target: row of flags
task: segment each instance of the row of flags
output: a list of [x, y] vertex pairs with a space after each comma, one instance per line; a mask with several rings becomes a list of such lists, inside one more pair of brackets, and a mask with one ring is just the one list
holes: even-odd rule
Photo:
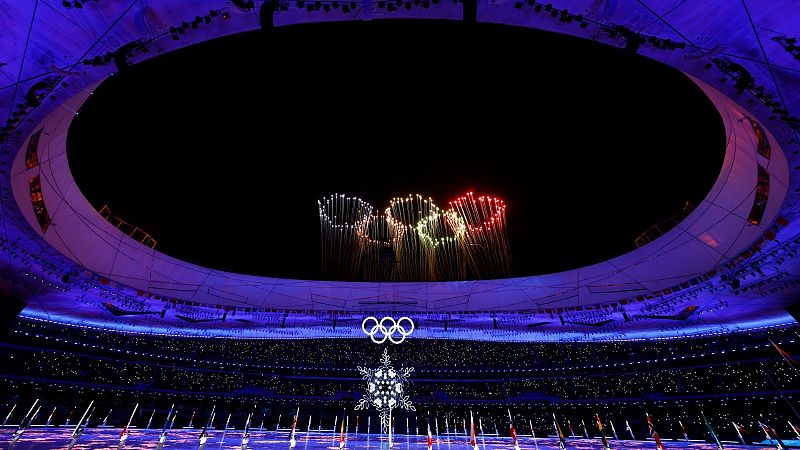
[[[759, 420], [758, 424], [764, 433], [767, 441], [774, 445], [776, 449], [783, 450], [787, 447], [774, 428]], [[650, 414], [646, 412], [646, 420], [650, 437], [653, 439], [657, 450], [666, 450]], [[724, 446], [705, 414], [701, 411], [701, 418], [718, 450], [724, 450]], [[559, 449], [566, 449], [566, 436], [554, 413], [553, 415], [553, 425], [556, 436], [559, 440]], [[610, 449], [610, 443], [606, 435], [604, 426], [599, 414], [595, 414], [598, 432], [604, 449]], [[512, 438], [514, 450], [520, 450], [517, 439], [517, 435], [512, 416], [509, 409], [509, 431]], [[470, 421], [471, 425], [470, 444], [474, 450], [479, 450], [477, 443], [473, 417], [470, 411]], [[747, 433], [743, 426], [732, 422], [734, 428], [741, 444], [745, 445], [750, 444], [744, 438], [742, 433]], [[800, 441], [800, 429], [789, 421], [787, 422]], [[679, 422], [684, 440], [688, 442], [688, 433], [680, 420]], [[428, 426], [428, 450], [430, 450], [433, 442], [429, 423]], [[631, 439], [636, 440], [628, 421], [626, 419], [626, 431], [630, 432]], [[570, 421], [566, 420], [571, 437], [576, 437]], [[613, 425], [613, 421], [609, 423], [615, 439], [619, 439]], [[581, 421], [585, 437], [589, 438], [585, 423]], [[538, 444], [531, 424], [531, 431], [537, 450]]]
[[[28, 411], [12, 436], [11, 449], [42, 407], [37, 408], [39, 401], [38, 398]], [[71, 441], [67, 449], [72, 449], [88, 424], [90, 418], [94, 411], [92, 400], [71, 435]], [[786, 445], [778, 435], [775, 429], [762, 421], [757, 421], [767, 440], [779, 450], [786, 449]], [[177, 415], [173, 404], [168, 412], [156, 449], [162, 450], [168, 431], [172, 429]], [[654, 441], [657, 450], [664, 450], [664, 446], [650, 414], [645, 414], [649, 435]], [[200, 432], [198, 449], [203, 450], [208, 439], [208, 428], [212, 427], [216, 409], [214, 405], [207, 424]], [[130, 433], [130, 427], [139, 405], [137, 402], [127, 423], [121, 432], [118, 446], [118, 450], [123, 448]], [[701, 418], [718, 450], [723, 450], [724, 446], [705, 414], [701, 411]], [[596, 425], [604, 449], [611, 449], [604, 425], [599, 414], [595, 414]], [[566, 436], [553, 412], [553, 427], [561, 449], [566, 449]], [[479, 450], [473, 413], [470, 411], [470, 438], [469, 443], [473, 450]], [[513, 442], [513, 450], [520, 450], [515, 426], [510, 410], [508, 410], [509, 424], [509, 432]], [[300, 409], [298, 408], [292, 420], [289, 445], [290, 450], [297, 444], [295, 438]], [[247, 450], [250, 437], [249, 430], [253, 414], [247, 416], [241, 449]], [[748, 443], [743, 435], [748, 433], [741, 424], [731, 422], [739, 440], [744, 445]], [[346, 417], [342, 418], [339, 436], [339, 450], [345, 449], [346, 441], [345, 429]], [[429, 418], [427, 424], [427, 449], [432, 450], [433, 440]], [[800, 438], [800, 429], [789, 421], [787, 422], [799, 440]], [[688, 433], [680, 420], [679, 423], [683, 437], [688, 442]], [[625, 420], [626, 430], [630, 433], [631, 439], [635, 439], [631, 425]], [[571, 422], [567, 420], [568, 429], [571, 437], [576, 438]], [[609, 422], [614, 438], [618, 438], [613, 422]], [[589, 437], [585, 423], [581, 421], [585, 438]], [[531, 424], [532, 437], [538, 450], [538, 444]], [[229, 415], [225, 427], [227, 431], [231, 415]], [[391, 448], [391, 433], [388, 442]]]

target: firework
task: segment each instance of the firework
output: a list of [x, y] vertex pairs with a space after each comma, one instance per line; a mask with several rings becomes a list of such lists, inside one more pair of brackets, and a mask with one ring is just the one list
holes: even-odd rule
[[378, 281], [390, 279], [395, 267], [395, 262], [394, 251], [392, 248], [392, 239], [386, 216], [382, 215], [371, 215], [364, 226], [358, 229], [356, 233], [359, 233], [362, 256], [362, 266], [361, 271], [364, 280], [371, 281]]
[[410, 194], [406, 197], [396, 197], [391, 200], [389, 206], [385, 211], [386, 219], [390, 232], [396, 257], [396, 268], [393, 274], [393, 279], [407, 281], [436, 279], [433, 264], [433, 246], [426, 242], [419, 234], [417, 228], [420, 221], [428, 218], [439, 210], [431, 198], [425, 198], [418, 194]]
[[393, 198], [383, 215], [373, 214], [373, 207], [361, 199], [340, 194], [335, 194], [318, 201], [322, 239], [323, 273], [326, 279], [420, 281], [465, 280], [468, 273], [475, 278], [494, 278], [510, 276], [510, 256], [506, 234], [505, 215], [506, 205], [502, 199], [485, 195], [476, 197], [470, 192], [451, 202], [448, 210], [440, 209], [431, 198], [416, 194]]
[[322, 258], [322, 266], [323, 276], [327, 279], [356, 279], [361, 272], [363, 252], [364, 248], [361, 237], [364, 233], [363, 229], [367, 224], [373, 209], [370, 204], [356, 197], [350, 197], [343, 194], [335, 194], [318, 201], [321, 232]]
[[[455, 212], [455, 216], [463, 220], [464, 232], [461, 242], [463, 250], [475, 278], [495, 278], [511, 276], [511, 262], [508, 239], [507, 239], [505, 214], [506, 208], [505, 202], [500, 198], [483, 195], [477, 197], [470, 192], [450, 202], [451, 210]], [[453, 227], [461, 227], [461, 223], [454, 223]]]
[[466, 267], [462, 242], [466, 228], [464, 222], [453, 209], [445, 211], [435, 207], [428, 216], [423, 218], [418, 221], [415, 229], [423, 245], [431, 249], [429, 263], [431, 267], [432, 279], [439, 280], [460, 280], [466, 278]]

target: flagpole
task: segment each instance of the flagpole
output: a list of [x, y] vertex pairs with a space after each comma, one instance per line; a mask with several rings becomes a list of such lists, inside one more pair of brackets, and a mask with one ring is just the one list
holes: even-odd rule
[[626, 430], [630, 432], [631, 438], [632, 440], [636, 440], [632, 429], [630, 426], [628, 421], [627, 420], [625, 421], [626, 425]]
[[113, 408], [111, 408], [105, 417], [102, 423], [101, 427], [103, 427], [107, 426], [107, 421], [110, 415], [113, 410]]
[[136, 404], [127, 424], [126, 424], [121, 433], [120, 438], [118, 445], [118, 449], [122, 449], [125, 445], [125, 443], [130, 433], [129, 428], [131, 424], [135, 414], [138, 408], [139, 403]]
[[9, 420], [17, 405], [16, 403], [15, 403], [5, 418], [2, 424], [2, 426], [5, 426]]
[[146, 429], [149, 429], [151, 425], [154, 415], [156, 411], [155, 409], [154, 409], [150, 417], [146, 426]]
[[598, 413], [596, 413], [595, 416], [602, 443], [603, 443], [604, 449], [610, 449], [610, 445], [607, 438], [606, 437], [601, 420]]
[[178, 411], [175, 411], [175, 414], [172, 415], [172, 421], [167, 414], [167, 422], [169, 422], [169, 428], [167, 428], [167, 424], [164, 424], [165, 429], [161, 432], [161, 436], [158, 437], [158, 445], [156, 446], [156, 450], [160, 450], [164, 447], [164, 443], [167, 442], [167, 435], [171, 429], [175, 426], [175, 421], [178, 417]]
[[474, 424], [474, 420], [472, 411], [470, 409], [470, 443], [472, 447], [473, 450], [479, 450], [479, 448], [476, 441], [476, 434]]
[[659, 435], [656, 430], [649, 413], [646, 413], [646, 417], [649, 430], [650, 434], [654, 439], [656, 444], [656, 448], [659, 450], [664, 450], [664, 447]]
[[513, 439], [513, 449], [516, 450], [520, 450], [520, 448], [518, 444], [516, 431], [513, 424], [513, 420], [510, 411], [510, 409], [507, 409], [510, 423], [510, 433]]
[[33, 421], [37, 418], [40, 411], [41, 411], [42, 405], [39, 405], [31, 418], [28, 422], [28, 426], [30, 426]]
[[340, 430], [340, 443], [339, 448], [342, 449], [345, 447], [345, 433], [346, 413], [346, 409], [344, 409], [343, 412], [343, 419], [341, 423]]
[[213, 404], [212, 411], [206, 424], [202, 429], [200, 434], [198, 438], [199, 440], [199, 450], [203, 450], [208, 438], [208, 428], [213, 427], [213, 422], [215, 415], [216, 404]]
[[759, 420], [759, 424], [762, 428], [767, 436], [768, 440], [772, 443], [774, 441], [776, 450], [785, 450], [786, 446], [777, 434], [776, 430], [770, 426], [760, 421]]
[[721, 450], [725, 448], [718, 438], [712, 427], [710, 423], [707, 419], [702, 410], [700, 412], [703, 420], [712, 438], [715, 442], [717, 446], [717, 450]]
[[177, 415], [177, 411], [174, 411], [174, 404], [172, 404], [167, 416], [160, 435], [158, 440], [157, 449], [161, 449], [166, 441], [167, 434], [169, 429], [171, 429], [174, 424], [175, 419]]
[[57, 408], [58, 407], [54, 407], [46, 422], [45, 427], [46, 428], [50, 425], [55, 412]]
[[557, 438], [558, 436], [559, 442], [559, 450], [563, 450], [567, 447], [565, 447], [565, 442], [564, 435], [557, 421], [555, 413], [553, 413], [554, 425], [554, 426], [556, 433]]
[[759, 420], [759, 425], [762, 430], [765, 434], [767, 441], [769, 441], [771, 444], [773, 440], [774, 439], [772, 439], [763, 423], [762, 424]]
[[429, 414], [428, 412], [428, 417], [426, 418], [427, 432], [427, 448], [428, 450], [432, 450], [432, 445], [433, 441], [431, 433], [429, 418]]
[[89, 411], [92, 407], [94, 402], [94, 399], [87, 408], [76, 427], [73, 431], [72, 435], [74, 436], [80, 429], [83, 423], [84, 419], [89, 412]]
[[74, 414], [75, 409], [74, 407], [67, 416], [66, 420], [63, 426], [64, 428], [68, 427], [71, 420], [72, 415]]
[[800, 440], [800, 432], [797, 427], [796, 427], [789, 421], [787, 421], [789, 424], [791, 428], [799, 440]]
[[615, 440], [619, 440], [617, 433], [614, 426], [613, 421], [609, 420], [609, 423], [611, 427], [613, 435]]
[[250, 413], [247, 419], [245, 424], [244, 431], [241, 443], [241, 450], [247, 450], [249, 443], [250, 438], [249, 429], [253, 413]]
[[746, 445], [745, 441], [739, 429], [739, 427], [735, 422], [731, 422], [735, 430], [740, 442], [742, 445]]
[[224, 439], [226, 435], [232, 415], [232, 413], [229, 413], [229, 415], [225, 423], [223, 432], [223, 436], [222, 438]]
[[291, 449], [295, 447], [296, 446], [295, 431], [296, 427], [299, 417], [299, 408], [300, 410], [299, 406], [295, 415], [293, 419], [290, 435], [290, 439], [289, 441], [290, 445], [289, 448]]
[[[92, 400], [78, 423], [78, 424], [71, 434], [71, 441], [68, 446], [68, 450], [72, 449], [83, 432], [84, 422], [84, 418], [86, 418], [87, 414], [91, 415], [90, 412], [93, 406], [94, 400]], [[88, 423], [88, 417], [87, 420]]]
[[[38, 409], [31, 415], [32, 412], [39, 402], [39, 399], [37, 399], [26, 414], [21, 421], [17, 429], [13, 434], [9, 448], [13, 447], [29, 425], [32, 421], [38, 411]], [[41, 406], [38, 407], [41, 408]]]
[[29, 410], [25, 415], [21, 421], [18, 428], [18, 431], [23, 428], [24, 428], [24, 424], [34, 410], [34, 409], [37, 405], [38, 404], [40, 399], [36, 399], [34, 403]]

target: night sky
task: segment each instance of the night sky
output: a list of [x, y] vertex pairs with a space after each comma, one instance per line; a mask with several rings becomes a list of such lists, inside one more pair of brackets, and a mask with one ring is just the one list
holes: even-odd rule
[[383, 211], [391, 197], [417, 193], [432, 197], [441, 206], [467, 190], [505, 198], [514, 275], [530, 275], [570, 269], [607, 259], [633, 249], [633, 239], [651, 225], [679, 211], [687, 199], [699, 203], [716, 180], [724, 154], [724, 130], [714, 107], [682, 73], [620, 49], [539, 31], [489, 25], [466, 28], [460, 23], [429, 21], [378, 21], [284, 27], [267, 36], [255, 32], [218, 39], [144, 62], [107, 80], [81, 109], [69, 132], [68, 155], [78, 186], [96, 208], [108, 203], [114, 213], [152, 233], [161, 252], [209, 267], [252, 274], [299, 278], [320, 278], [320, 234], [316, 200], [334, 192], [361, 197]]

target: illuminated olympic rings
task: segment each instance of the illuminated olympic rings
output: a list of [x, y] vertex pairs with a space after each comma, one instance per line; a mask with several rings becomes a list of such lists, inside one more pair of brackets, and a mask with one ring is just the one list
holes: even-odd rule
[[[401, 317], [396, 322], [394, 318], [387, 316], [379, 320], [373, 316], [368, 316], [362, 322], [362, 329], [365, 334], [369, 336], [373, 343], [380, 344], [384, 343], [387, 339], [394, 344], [399, 344], [403, 342], [405, 338], [413, 333], [414, 329], [414, 322], [408, 317]], [[404, 321], [408, 324], [403, 326]]]

